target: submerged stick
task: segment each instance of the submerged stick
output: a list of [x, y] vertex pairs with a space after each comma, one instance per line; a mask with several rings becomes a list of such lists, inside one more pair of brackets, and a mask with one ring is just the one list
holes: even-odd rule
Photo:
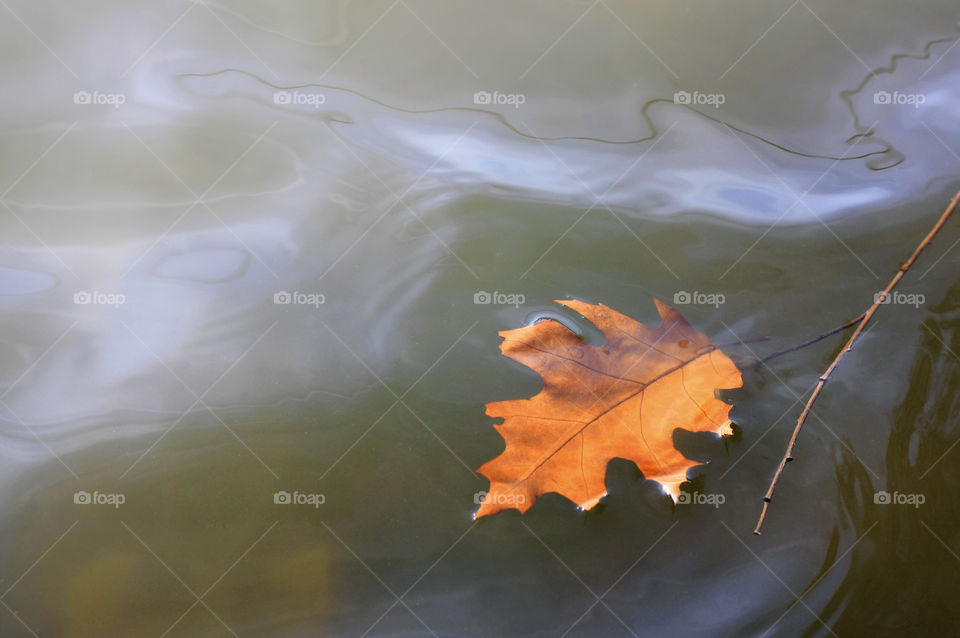
[[845, 345], [822, 375], [799, 417], [785, 452], [781, 459], [763, 500], [762, 510], [753, 533], [759, 536], [777, 483], [787, 463], [793, 460], [793, 450], [802, 427], [814, 404], [825, 384], [845, 354], [850, 351], [869, 321], [887, 296], [917, 259], [922, 251], [928, 246], [960, 202], [960, 191], [951, 200], [949, 204], [934, 226], [919, 244], [910, 257], [900, 268], [881, 294], [876, 297], [874, 302], [865, 313], [848, 324], [860, 323]]

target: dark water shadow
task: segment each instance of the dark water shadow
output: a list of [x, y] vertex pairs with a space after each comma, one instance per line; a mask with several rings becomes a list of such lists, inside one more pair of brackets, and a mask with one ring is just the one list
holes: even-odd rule
[[[886, 451], [886, 485], [875, 486], [862, 463], [845, 450], [835, 472], [840, 494], [838, 521], [822, 567], [812, 583], [816, 583], [845, 551], [837, 545], [841, 529], [852, 529], [859, 542], [849, 552], [849, 568], [820, 615], [826, 619], [837, 618], [830, 624], [838, 636], [907, 636], [955, 635], [960, 617], [955, 595], [960, 582], [960, 502], [953, 487], [960, 482], [960, 466], [957, 462], [960, 433], [960, 360], [955, 353], [960, 352], [960, 285], [958, 281], [940, 303], [930, 309], [933, 316], [923, 323], [919, 352], [910, 370], [906, 394], [894, 413]], [[876, 502], [884, 492], [895, 498], [923, 498], [921, 505]], [[816, 620], [808, 626], [803, 636], [820, 635], [824, 629]]]

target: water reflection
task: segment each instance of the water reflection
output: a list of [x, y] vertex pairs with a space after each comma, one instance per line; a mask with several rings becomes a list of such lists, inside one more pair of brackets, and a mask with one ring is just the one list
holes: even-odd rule
[[[955, 560], [958, 547], [957, 505], [949, 487], [958, 479], [955, 462], [949, 460], [955, 437], [960, 361], [950, 353], [960, 351], [957, 314], [959, 286], [955, 284], [946, 297], [932, 308], [933, 317], [924, 323], [921, 346], [909, 373], [909, 385], [894, 414], [895, 421], [887, 442], [885, 482], [876, 484], [857, 461], [847, 455], [837, 469], [843, 515], [859, 536], [871, 530], [870, 538], [852, 550], [847, 576], [839, 584], [824, 612], [837, 616], [836, 631], [880, 633], [894, 631], [907, 635], [925, 635], [957, 622], [957, 612], [949, 600], [951, 586], [960, 583], [960, 566]], [[891, 503], [885, 506], [876, 505], [876, 496], [880, 491], [912, 497], [918, 505]], [[934, 616], [929, 609], [940, 610]]]
[[[834, 35], [801, 6], [713, 5], [690, 11], [670, 5], [487, 5], [463, 8], [343, 3], [121, 5], [106, 1], [86, 8], [10, 6], [56, 54], [55, 58], [13, 19], [0, 26], [7, 38], [5, 118], [0, 263], [0, 434], [4, 601], [18, 616], [0, 610], [2, 635], [216, 635], [382, 635], [581, 635], [764, 635], [830, 635], [816, 614], [838, 634], [943, 632], [953, 619], [945, 597], [956, 582], [955, 554], [949, 461], [918, 477], [952, 442], [956, 288], [931, 309], [890, 308], [819, 406], [824, 421], [810, 424], [765, 537], [748, 534], [796, 404], [826, 364], [827, 343], [745, 375], [745, 388], [731, 395], [740, 436], [726, 442], [677, 435], [683, 453], [706, 462], [693, 479], [697, 489], [726, 495], [723, 508], [675, 508], [628, 463], [611, 464], [606, 503], [584, 515], [557, 496], [544, 498], [526, 517], [505, 514], [473, 526], [474, 495], [487, 486], [473, 471], [503, 445], [482, 412], [484, 402], [534, 395], [539, 381], [498, 355], [496, 332], [559, 312], [552, 300], [569, 296], [605, 303], [648, 323], [656, 319], [650, 295], [668, 300], [680, 290], [722, 292], [727, 304], [683, 311], [699, 329], [723, 342], [769, 334], [773, 350], [833, 327], [859, 313], [956, 187], [956, 32], [943, 21], [955, 7], [831, 7]], [[874, 506], [871, 495], [882, 485], [928, 492], [923, 513]], [[953, 284], [956, 256], [949, 252], [929, 274], [908, 283], [933, 298]], [[124, 93], [121, 108], [73, 103], [80, 90]], [[323, 508], [283, 507], [273, 494], [325, 493]], [[117, 509], [76, 504], [75, 492], [124, 493]], [[476, 91], [524, 94], [523, 106], [474, 104]], [[876, 92], [923, 94], [924, 103], [901, 108], [876, 102]], [[680, 91], [724, 94], [720, 107], [675, 103]], [[524, 295], [520, 306], [474, 303], [482, 291]], [[747, 48], [783, 14], [770, 39]]]

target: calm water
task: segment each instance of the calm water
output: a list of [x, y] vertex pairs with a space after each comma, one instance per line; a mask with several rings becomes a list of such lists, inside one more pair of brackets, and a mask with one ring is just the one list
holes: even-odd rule
[[[838, 326], [867, 308], [960, 186], [960, 10], [951, 2], [450, 3], [407, 2], [39, 3], [3, 3], [0, 297], [0, 633], [4, 636], [927, 636], [956, 634], [960, 577], [960, 501], [956, 497], [960, 433], [960, 220], [953, 219], [901, 285], [904, 302], [885, 307], [817, 402], [760, 538], [751, 534], [763, 495], [805, 397], [840, 345], [836, 337], [753, 370], [751, 360]], [[514, 328], [566, 296], [601, 302], [648, 323], [657, 320], [651, 296], [670, 301], [683, 292], [724, 302], [681, 307], [694, 326], [722, 344], [768, 336], [770, 341], [724, 348], [745, 368], [744, 388], [726, 394], [739, 432], [730, 441], [677, 433], [676, 444], [689, 458], [711, 462], [695, 471], [691, 491], [722, 497], [722, 506], [677, 506], [626, 461], [610, 464], [606, 502], [586, 514], [552, 494], [526, 513], [471, 520], [486, 479], [472, 471], [503, 449], [483, 404], [537, 393], [538, 377], [499, 355], [497, 331]], [[519, 303], [477, 304], [484, 291]], [[913, 503], [876, 503], [880, 489]]]

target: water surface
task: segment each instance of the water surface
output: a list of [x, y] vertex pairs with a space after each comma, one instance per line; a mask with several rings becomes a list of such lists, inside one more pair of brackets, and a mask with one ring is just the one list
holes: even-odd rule
[[[886, 306], [817, 402], [761, 537], [751, 534], [767, 485], [805, 398], [841, 343], [836, 338], [752, 369], [752, 359], [831, 329], [865, 310], [960, 187], [958, 10], [950, 2], [556, 3], [290, 2], [45, 4], [18, 1], [5, 5], [2, 107], [0, 295], [0, 543], [0, 632], [5, 636], [763, 636], [950, 635], [958, 620], [951, 594], [960, 582], [960, 516], [954, 495], [960, 358], [957, 224], [953, 220], [900, 286], [924, 302]], [[688, 457], [710, 463], [693, 472], [690, 490], [725, 496], [722, 507], [676, 506], [626, 461], [610, 464], [606, 501], [586, 514], [553, 494], [528, 511], [472, 521], [476, 494], [488, 486], [473, 470], [503, 450], [483, 404], [537, 393], [538, 377], [498, 354], [498, 332], [560, 309], [552, 300], [572, 297], [606, 304], [645, 323], [657, 321], [651, 296], [669, 302], [682, 292], [722, 295], [724, 303], [681, 308], [695, 327], [723, 345], [770, 336], [770, 341], [724, 347], [745, 369], [743, 389], [726, 393], [739, 433], [729, 441], [677, 433], [676, 444]], [[921, 507], [874, 503], [878, 490], [925, 497]], [[520, 305], [474, 303], [482, 292], [522, 296]], [[312, 504], [275, 503], [278, 491], [313, 498]]]

